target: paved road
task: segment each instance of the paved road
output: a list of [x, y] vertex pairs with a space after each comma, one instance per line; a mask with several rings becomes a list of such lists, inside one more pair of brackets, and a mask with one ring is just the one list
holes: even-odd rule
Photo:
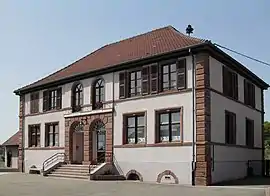
[[235, 188], [199, 187], [195, 187], [175, 185], [163, 185], [134, 182], [118, 182], [114, 181], [110, 182], [100, 182], [86, 181], [51, 178], [47, 178], [37, 175], [13, 173], [0, 175], [0, 196], [37, 196], [35, 195], [43, 196], [114, 196], [139, 196], [162, 196], [166, 195], [175, 196], [213, 196], [211, 195], [220, 196], [236, 195], [239, 196], [253, 196], [264, 195], [264, 188], [249, 189]]

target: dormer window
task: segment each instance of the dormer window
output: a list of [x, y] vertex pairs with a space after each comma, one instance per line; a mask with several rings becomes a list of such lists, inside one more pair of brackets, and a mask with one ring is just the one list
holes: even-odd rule
[[72, 92], [72, 111], [75, 112], [81, 111], [81, 110], [83, 103], [83, 87], [81, 83], [76, 83], [73, 85]]
[[92, 90], [93, 88], [92, 99], [92, 106], [93, 110], [98, 109], [102, 109], [103, 107], [103, 103], [105, 100], [105, 83], [103, 79], [98, 79], [93, 83]]

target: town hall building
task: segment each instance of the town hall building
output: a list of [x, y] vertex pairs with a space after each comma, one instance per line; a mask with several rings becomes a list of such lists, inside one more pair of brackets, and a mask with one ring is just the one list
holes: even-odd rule
[[184, 35], [172, 26], [168, 26], [111, 44], [106, 45], [62, 69], [29, 85], [14, 91], [20, 98], [20, 136], [18, 165], [20, 170], [27, 173], [34, 169], [48, 175], [62, 177], [85, 177], [106, 174], [106, 166], [111, 168], [111, 173], [117, 173], [127, 179], [135, 179], [147, 182], [208, 185], [228, 180], [244, 178], [251, 167], [253, 174], [262, 174], [264, 153], [263, 148], [264, 92], [269, 85], [237, 61], [208, 41]]

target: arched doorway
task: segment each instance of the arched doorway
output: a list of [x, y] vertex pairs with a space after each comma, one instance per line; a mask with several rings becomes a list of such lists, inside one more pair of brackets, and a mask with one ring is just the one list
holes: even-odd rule
[[106, 148], [106, 128], [104, 123], [99, 119], [91, 123], [90, 130], [91, 132], [92, 130], [93, 146], [93, 162], [101, 163], [105, 162]]
[[70, 154], [70, 159], [71, 163], [78, 164], [82, 164], [82, 163], [84, 159], [84, 128], [82, 124], [78, 122], [74, 122], [71, 126], [70, 131], [70, 149], [71, 147]]

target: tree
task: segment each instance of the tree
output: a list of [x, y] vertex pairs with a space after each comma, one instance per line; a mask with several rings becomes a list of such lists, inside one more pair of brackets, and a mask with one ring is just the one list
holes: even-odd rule
[[265, 121], [264, 124], [264, 139], [265, 155], [265, 159], [270, 159], [270, 123], [269, 121]]

